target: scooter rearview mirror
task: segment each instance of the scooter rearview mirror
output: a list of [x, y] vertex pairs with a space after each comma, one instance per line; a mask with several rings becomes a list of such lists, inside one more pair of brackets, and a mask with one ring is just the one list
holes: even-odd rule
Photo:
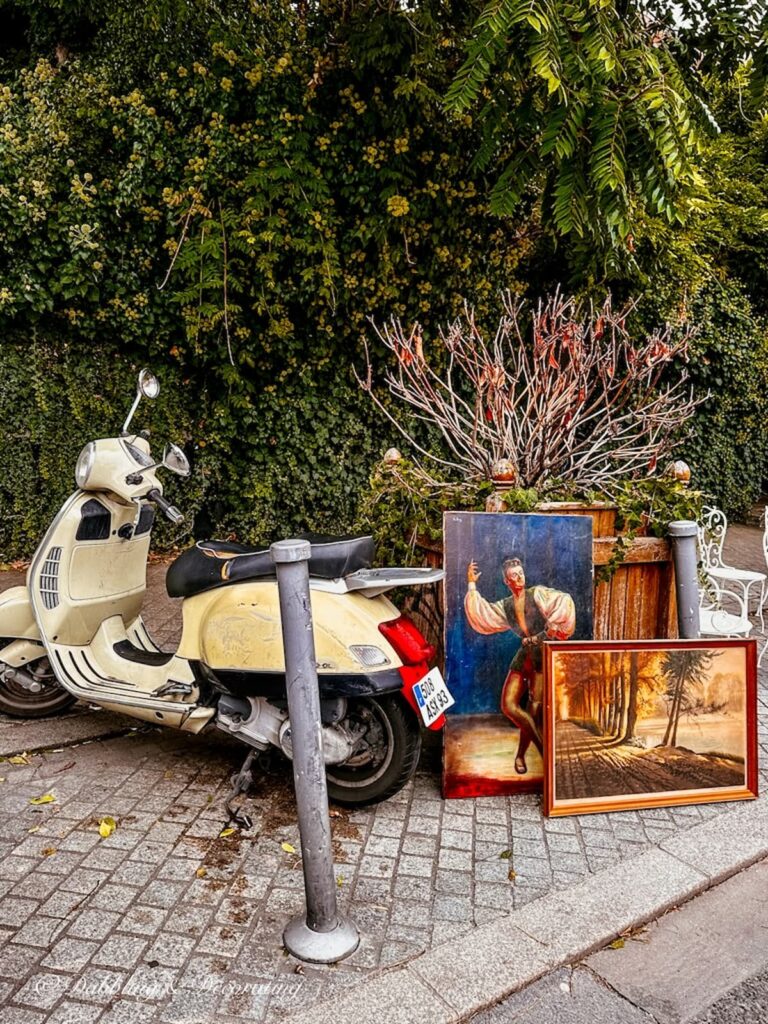
[[145, 368], [139, 372], [137, 391], [146, 398], [154, 399], [159, 395], [160, 389], [159, 381], [155, 375], [151, 373], [152, 372]]
[[190, 464], [184, 452], [176, 445], [172, 443], [168, 443], [165, 448], [162, 463], [165, 468], [181, 476], [186, 477], [190, 475]]
[[142, 397], [153, 399], [159, 395], [160, 389], [160, 385], [156, 376], [144, 367], [140, 372], [138, 377], [137, 390], [136, 396], [126, 419], [123, 425], [122, 432], [127, 434], [129, 425]]

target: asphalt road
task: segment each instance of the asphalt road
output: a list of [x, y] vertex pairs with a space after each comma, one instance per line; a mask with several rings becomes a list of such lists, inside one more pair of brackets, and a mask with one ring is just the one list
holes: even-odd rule
[[518, 1021], [527, 1024], [757, 1024], [768, 1021], [768, 861], [763, 861], [668, 914], [644, 929], [570, 967], [561, 968], [471, 1019], [474, 1024], [505, 1024]]

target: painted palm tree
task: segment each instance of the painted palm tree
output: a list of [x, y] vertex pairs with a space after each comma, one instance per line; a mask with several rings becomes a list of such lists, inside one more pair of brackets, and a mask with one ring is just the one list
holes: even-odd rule
[[670, 701], [668, 722], [662, 744], [664, 746], [676, 746], [678, 726], [681, 715], [693, 706], [693, 688], [703, 684], [708, 675], [717, 652], [700, 649], [680, 649], [667, 651], [662, 659], [662, 671], [667, 681], [666, 694]]

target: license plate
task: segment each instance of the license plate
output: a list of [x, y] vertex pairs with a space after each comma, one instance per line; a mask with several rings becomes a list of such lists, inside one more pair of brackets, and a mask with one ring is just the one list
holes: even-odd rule
[[413, 686], [413, 692], [419, 708], [424, 724], [428, 727], [436, 721], [455, 701], [447, 687], [439, 669], [434, 668]]

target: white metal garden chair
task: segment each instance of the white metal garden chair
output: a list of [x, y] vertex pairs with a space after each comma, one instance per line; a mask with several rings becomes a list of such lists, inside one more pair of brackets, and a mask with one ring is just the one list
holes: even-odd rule
[[[700, 599], [699, 616], [700, 624], [699, 633], [701, 637], [726, 638], [748, 638], [752, 632], [753, 624], [749, 617], [746, 601], [743, 596], [722, 588], [717, 578], [708, 575], [706, 585], [700, 588]], [[736, 610], [730, 611], [723, 607], [724, 601], [735, 602]], [[758, 656], [758, 666], [760, 665], [768, 643], [764, 642]]]
[[[713, 581], [721, 597], [730, 596], [741, 598], [740, 605], [747, 617], [752, 588], [755, 590], [756, 609], [760, 619], [761, 632], [765, 631], [763, 607], [766, 596], [766, 583], [768, 579], [766, 573], [755, 570], [737, 568], [725, 563], [723, 556], [723, 546], [728, 525], [727, 516], [719, 509], [712, 506], [704, 506], [702, 510], [702, 519], [698, 526], [698, 538], [700, 558], [703, 570]], [[763, 540], [764, 554], [768, 549], [768, 542], [764, 531]], [[740, 591], [740, 595], [732, 592], [730, 584]], [[768, 523], [768, 509], [766, 520]]]

